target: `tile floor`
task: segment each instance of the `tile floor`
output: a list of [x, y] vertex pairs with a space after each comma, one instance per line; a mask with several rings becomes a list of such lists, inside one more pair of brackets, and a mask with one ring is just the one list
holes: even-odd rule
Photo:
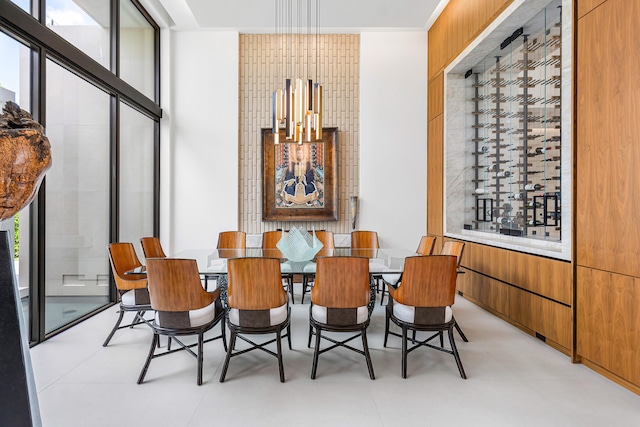
[[41, 344], [31, 350], [42, 420], [45, 427], [150, 426], [368, 426], [640, 426], [640, 397], [583, 366], [571, 364], [569, 358], [459, 297], [454, 307], [456, 318], [470, 341], [456, 340], [468, 379], [460, 379], [453, 356], [424, 348], [409, 354], [407, 380], [400, 377], [400, 340], [391, 336], [389, 348], [383, 348], [384, 310], [376, 305], [369, 331], [369, 340], [376, 380], [369, 380], [364, 357], [340, 348], [320, 356], [317, 379], [311, 380], [312, 351], [306, 347], [308, 304], [292, 306], [293, 350], [284, 349], [285, 383], [279, 383], [276, 359], [261, 352], [252, 352], [232, 359], [225, 383], [217, 382], [225, 355], [220, 340], [205, 345], [203, 386], [196, 386], [196, 363], [194, 358], [182, 352], [153, 361], [143, 385], [135, 384], [153, 335], [145, 325], [119, 331], [106, 349], [101, 345], [116, 319], [116, 307], [112, 308]]

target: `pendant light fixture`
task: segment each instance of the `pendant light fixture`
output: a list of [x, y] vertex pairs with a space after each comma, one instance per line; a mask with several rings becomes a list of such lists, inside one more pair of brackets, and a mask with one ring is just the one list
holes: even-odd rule
[[[294, 20], [293, 0], [275, 0], [276, 64], [279, 84], [284, 84], [272, 92], [272, 129], [275, 145], [280, 142], [279, 132], [281, 128], [285, 128], [285, 137], [287, 141], [302, 143], [322, 140], [322, 106], [323, 91], [322, 86], [317, 82], [319, 77], [319, 32], [320, 0], [306, 0], [306, 9], [303, 0], [297, 0]], [[314, 45], [316, 61], [314, 68], [311, 60]], [[312, 76], [317, 81], [314, 85]], [[302, 19], [306, 12], [306, 20]]]

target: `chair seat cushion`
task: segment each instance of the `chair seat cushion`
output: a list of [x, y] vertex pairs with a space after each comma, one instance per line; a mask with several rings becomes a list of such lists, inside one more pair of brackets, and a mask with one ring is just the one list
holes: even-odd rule
[[[383, 280], [387, 283], [395, 286], [398, 281], [399, 280], [401, 275], [399, 274], [382, 274], [382, 276]], [[390, 271], [392, 269], [387, 268], [382, 272], [386, 271]]]
[[452, 319], [453, 315], [452, 310], [450, 306], [442, 307], [415, 307], [401, 304], [395, 301], [392, 301], [393, 307], [393, 315], [398, 319], [405, 322], [422, 325], [435, 325], [448, 323]]
[[234, 325], [248, 327], [265, 327], [278, 325], [286, 321], [288, 317], [288, 310], [287, 303], [282, 305], [282, 306], [270, 309], [260, 310], [243, 310], [235, 308], [229, 308], [229, 322]]
[[369, 269], [370, 273], [379, 273], [389, 269], [388, 268], [384, 263], [383, 263], [379, 261], [371, 260], [370, 259], [369, 265]]
[[121, 296], [121, 302], [123, 306], [134, 307], [140, 305], [150, 305], [150, 298], [148, 288], [141, 288], [139, 289], [134, 289], [124, 292]]
[[159, 326], [166, 328], [179, 329], [191, 328], [205, 325], [213, 321], [222, 308], [218, 299], [212, 303], [202, 308], [188, 311], [178, 312], [157, 311], [156, 322]]
[[363, 323], [367, 321], [369, 314], [367, 305], [355, 308], [332, 308], [319, 305], [313, 303], [311, 310], [311, 315], [314, 320], [318, 322], [330, 325], [341, 326], [355, 325]]

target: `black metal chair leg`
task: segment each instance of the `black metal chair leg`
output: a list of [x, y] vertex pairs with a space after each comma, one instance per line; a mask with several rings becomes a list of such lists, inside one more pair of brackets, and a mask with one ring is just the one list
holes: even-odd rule
[[143, 382], [144, 378], [146, 375], [148, 368], [153, 357], [155, 352], [155, 348], [157, 347], [159, 339], [159, 335], [155, 333], [154, 333], [149, 352], [147, 359], [138, 379], [137, 384], [141, 384]]
[[385, 310], [385, 331], [383, 347], [386, 347], [387, 345], [388, 336], [389, 332], [389, 325], [390, 319], [388, 310], [389, 309]]
[[402, 372], [402, 378], [406, 378], [407, 364], [407, 329], [404, 325], [402, 328], [402, 364], [401, 368]]
[[228, 348], [227, 353], [219, 381], [224, 382], [231, 356], [231, 354], [235, 346], [236, 338], [236, 333], [232, 328], [231, 332], [231, 336], [230, 341]]
[[279, 329], [276, 334], [277, 353], [278, 363], [279, 368], [280, 382], [284, 383], [285, 381], [284, 371], [282, 358], [281, 333], [281, 329]]
[[221, 335], [225, 352], [228, 350], [226, 339], [226, 326], [223, 318], [220, 322], [221, 330]]
[[461, 362], [457, 348], [455, 344], [454, 338], [453, 335], [453, 330], [452, 328], [448, 330], [449, 339], [453, 354], [461, 376], [464, 379], [466, 379], [466, 375]]
[[291, 333], [290, 322], [287, 326], [287, 337], [289, 349], [292, 350]]
[[197, 364], [197, 385], [202, 385], [203, 363], [203, 332], [202, 332], [198, 334], [198, 343]]
[[308, 348], [312, 347], [311, 346], [311, 342], [313, 333], [313, 328], [311, 324], [309, 326], [308, 343]]
[[316, 337], [314, 355], [312, 367], [311, 379], [315, 379], [316, 375], [318, 360], [320, 347], [321, 335], [321, 330], [320, 328], [316, 328]]
[[115, 333], [118, 329], [123, 318], [124, 314], [124, 310], [121, 308], [119, 313], [119, 317], [114, 327], [103, 344], [103, 347], [106, 347]]
[[457, 320], [454, 324], [455, 328], [463, 340], [464, 342], [468, 342], [468, 340], [465, 335], [462, 331], [457, 322]]
[[363, 329], [361, 335], [363, 344], [363, 348], [365, 355], [367, 365], [370, 377], [371, 380], [375, 380], [375, 376], [374, 373], [371, 359], [369, 351], [366, 333], [366, 329]]

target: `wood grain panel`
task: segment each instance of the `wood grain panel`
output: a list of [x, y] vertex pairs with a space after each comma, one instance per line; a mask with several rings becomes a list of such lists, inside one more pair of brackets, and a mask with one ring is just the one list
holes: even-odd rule
[[570, 263], [517, 252], [512, 252], [510, 257], [508, 282], [520, 287], [545, 296], [568, 305], [572, 305], [572, 282], [571, 265]]
[[466, 269], [466, 273], [458, 275], [457, 289], [463, 292], [464, 296], [468, 296], [473, 299], [508, 317], [509, 315], [509, 286], [503, 283]]
[[428, 78], [432, 78], [446, 67], [450, 61], [459, 55], [477, 35], [481, 33], [513, 0], [451, 0], [430, 29], [428, 35]]
[[443, 149], [443, 115], [440, 115], [429, 122], [428, 131], [427, 166], [427, 233], [433, 235], [442, 236], [443, 232]]
[[640, 159], [640, 121], [638, 117], [640, 106], [640, 55], [632, 54], [640, 44], [640, 32], [636, 30], [637, 18], [640, 14], [640, 1], [608, 0], [581, 19], [578, 26], [577, 51], [579, 66], [577, 70], [577, 189], [576, 223], [577, 261], [578, 265], [640, 277], [640, 234], [635, 232], [640, 221], [640, 175], [637, 170]]
[[428, 119], [429, 121], [433, 119], [439, 115], [443, 113], [444, 99], [444, 84], [443, 73], [440, 73], [433, 79], [429, 81], [428, 86]]
[[576, 15], [579, 19], [585, 15], [595, 8], [607, 0], [576, 0]]
[[511, 252], [506, 250], [490, 246], [467, 242], [465, 248], [462, 261], [463, 266], [499, 280], [507, 282], [509, 281], [510, 270], [509, 267]]
[[567, 349], [571, 349], [572, 337], [571, 308], [562, 305], [520, 289], [513, 287], [509, 287], [509, 309], [510, 317], [515, 321]]
[[640, 358], [638, 354], [640, 347], [640, 279], [586, 268], [578, 267], [577, 272], [576, 312], [577, 330], [577, 354], [640, 387]]

